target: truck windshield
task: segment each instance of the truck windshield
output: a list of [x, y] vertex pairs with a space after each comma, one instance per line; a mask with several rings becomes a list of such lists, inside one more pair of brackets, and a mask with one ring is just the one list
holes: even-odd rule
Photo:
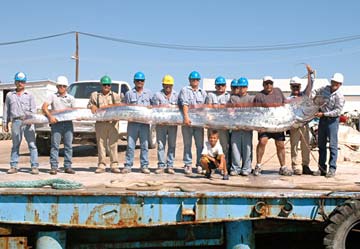
[[[68, 93], [76, 98], [82, 98], [89, 99], [92, 92], [96, 91], [97, 92], [101, 91], [101, 86], [99, 83], [95, 82], [83, 82], [81, 83], [75, 83], [70, 85], [68, 89]], [[119, 91], [119, 85], [117, 84], [112, 84], [111, 86], [111, 90], [118, 93]]]

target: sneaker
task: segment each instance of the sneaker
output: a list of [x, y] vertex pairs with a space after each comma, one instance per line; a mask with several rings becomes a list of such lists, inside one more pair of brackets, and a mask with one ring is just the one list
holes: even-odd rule
[[105, 172], [105, 168], [99, 167], [95, 170], [96, 175], [97, 174], [104, 173]]
[[51, 168], [53, 169], [50, 169], [49, 173], [52, 175], [56, 175], [57, 173], [57, 169], [55, 168]]
[[305, 175], [312, 175], [313, 173], [313, 171], [308, 167], [310, 166], [304, 165], [306, 166], [302, 166], [303, 171], [301, 172]]
[[229, 175], [224, 175], [223, 178], [223, 180], [229, 180]]
[[192, 167], [188, 165], [185, 165], [184, 169], [184, 173], [187, 175], [193, 174], [192, 173]]
[[319, 169], [318, 170], [313, 172], [312, 175], [315, 176], [326, 176], [326, 172], [323, 171]]
[[335, 177], [335, 171], [333, 170], [329, 170], [329, 172], [324, 176], [327, 178], [331, 178]]
[[289, 169], [285, 166], [281, 166], [283, 167], [280, 167], [279, 172], [280, 175], [287, 176], [291, 176], [293, 175], [293, 171]]
[[230, 176], [237, 176], [239, 174], [235, 171], [231, 171], [230, 174]]
[[38, 175], [39, 173], [39, 169], [36, 167], [32, 167], [30, 173], [34, 175]]
[[294, 175], [302, 175], [302, 171], [300, 169], [296, 168], [294, 168], [293, 171]]
[[247, 171], [242, 171], [241, 170], [240, 175], [245, 176], [249, 176], [250, 173]]
[[111, 173], [121, 173], [120, 169], [115, 167], [114, 167], [110, 169]]
[[197, 166], [197, 173], [199, 174], [203, 174], [203, 168], [201, 166]]
[[155, 174], [163, 174], [164, 172], [164, 168], [159, 168], [155, 170]]
[[262, 174], [261, 173], [262, 170], [260, 165], [256, 165], [254, 169], [254, 173], [253, 171], [254, 176], [258, 176]]
[[71, 168], [65, 168], [64, 171], [64, 173], [71, 174], [75, 174], [75, 171]]
[[209, 171], [205, 173], [205, 177], [209, 179], [211, 178], [211, 173], [212, 173], [210, 169]]
[[175, 174], [175, 172], [173, 168], [168, 168], [164, 171], [166, 171], [166, 173], [171, 174]]
[[11, 167], [7, 172], [7, 174], [14, 174], [18, 172], [17, 168], [13, 167]]
[[125, 166], [121, 171], [122, 175], [123, 174], [131, 173], [132, 170], [131, 167], [127, 167]]
[[150, 170], [149, 169], [144, 167], [145, 168], [141, 168], [141, 172], [144, 174], [150, 174]]

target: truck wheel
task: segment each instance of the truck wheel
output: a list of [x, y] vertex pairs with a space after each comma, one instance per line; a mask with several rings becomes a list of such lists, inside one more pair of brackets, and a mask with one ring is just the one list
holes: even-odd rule
[[156, 132], [155, 125], [150, 125], [149, 139], [147, 140], [149, 141], [148, 146], [149, 149], [153, 149], [156, 148]]
[[345, 249], [358, 248], [360, 241], [360, 200], [347, 200], [340, 206], [335, 209], [330, 217], [330, 221], [325, 230], [327, 234], [324, 239], [324, 244], [326, 247], [326, 249]]
[[50, 138], [46, 139], [42, 137], [37, 136], [36, 139], [36, 144], [39, 155], [44, 156], [49, 156], [50, 154], [51, 142]]

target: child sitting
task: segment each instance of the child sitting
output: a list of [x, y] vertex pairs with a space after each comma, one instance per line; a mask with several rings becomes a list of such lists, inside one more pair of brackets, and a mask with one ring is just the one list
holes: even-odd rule
[[229, 178], [227, 170], [225, 156], [223, 152], [222, 148], [219, 142], [219, 135], [217, 130], [208, 130], [208, 141], [205, 142], [202, 152], [201, 160], [200, 161], [201, 165], [206, 172], [205, 175], [208, 178], [212, 177], [211, 176], [212, 169], [214, 169], [219, 168], [217, 169], [224, 171], [223, 180], [228, 180]]

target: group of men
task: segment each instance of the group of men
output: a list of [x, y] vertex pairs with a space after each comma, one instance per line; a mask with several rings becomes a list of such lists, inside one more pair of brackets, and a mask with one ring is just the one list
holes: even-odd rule
[[[313, 70], [307, 64], [308, 83], [304, 91], [300, 91], [301, 87], [300, 79], [294, 76], [290, 81], [291, 95], [287, 99], [280, 89], [273, 86], [274, 82], [271, 76], [264, 76], [263, 81], [263, 90], [254, 96], [248, 94], [248, 80], [244, 77], [231, 81], [231, 93], [226, 92], [226, 81], [224, 77], [220, 76], [215, 79], [215, 92], [207, 94], [199, 85], [202, 77], [195, 70], [188, 75], [189, 85], [182, 88], [178, 95], [174, 89], [174, 78], [170, 75], [165, 75], [162, 80], [162, 89], [154, 94], [145, 88], [145, 75], [141, 72], [136, 73], [133, 80], [135, 87], [126, 92], [124, 98], [111, 90], [112, 82], [110, 76], [103, 76], [100, 80], [101, 90], [91, 94], [87, 107], [94, 113], [100, 108], [108, 105], [122, 103], [144, 105], [142, 106], [161, 105], [179, 106], [183, 116], [183, 124], [181, 128], [184, 148], [183, 153], [184, 173], [188, 175], [193, 173], [192, 142], [194, 137], [196, 152], [196, 160], [195, 164], [197, 173], [204, 173], [201, 160], [204, 143], [204, 128], [191, 126], [191, 121], [188, 114], [189, 106], [198, 104], [225, 105], [229, 103], [236, 104], [246, 104], [253, 103], [263, 105], [283, 104], [295, 98], [305, 95], [310, 96], [313, 84]], [[335, 73], [331, 80], [331, 85], [315, 90], [315, 94], [324, 96], [329, 100], [321, 107], [316, 115], [320, 119], [318, 139], [319, 153], [319, 170], [312, 172], [309, 167], [310, 160], [309, 137], [309, 129], [307, 125], [290, 130], [291, 156], [291, 168], [285, 165], [285, 132], [275, 133], [259, 132], [256, 150], [256, 166], [252, 170], [253, 132], [244, 130], [219, 130], [214, 133], [211, 128], [207, 134], [218, 134], [219, 139], [230, 176], [240, 175], [247, 176], [252, 173], [256, 176], [260, 175], [262, 170], [262, 160], [267, 142], [271, 138], [275, 140], [276, 150], [280, 165], [279, 174], [287, 176], [306, 174], [320, 175], [328, 177], [335, 176], [337, 156], [337, 134], [339, 123], [339, 116], [344, 105], [344, 98], [339, 89], [343, 82], [343, 74]], [[98, 166], [94, 173], [102, 173], [106, 171], [106, 153], [108, 148], [110, 160], [110, 172], [115, 173], [131, 173], [133, 164], [136, 141], [140, 139], [140, 167], [142, 173], [149, 174], [148, 148], [150, 129], [149, 124], [133, 122], [128, 122], [127, 135], [127, 146], [124, 167], [120, 171], [118, 155], [118, 121], [97, 121], [95, 125], [98, 154]], [[23, 125], [22, 121], [28, 113], [36, 112], [35, 100], [32, 94], [25, 90], [26, 80], [26, 75], [20, 72], [15, 75], [16, 89], [8, 93], [5, 99], [3, 128], [6, 133], [9, 129], [8, 125], [11, 121], [12, 143], [9, 174], [18, 173], [18, 167], [19, 149], [23, 134], [27, 142], [30, 152], [31, 174], [38, 174], [38, 155], [35, 143], [35, 134], [34, 125]], [[62, 139], [64, 143], [64, 172], [70, 174], [76, 173], [72, 168], [72, 150], [73, 128], [72, 121], [66, 121], [58, 122], [52, 115], [48, 108], [50, 105], [52, 110], [59, 110], [74, 107], [74, 97], [67, 93], [68, 79], [60, 75], [57, 80], [57, 92], [49, 96], [42, 106], [43, 113], [48, 117], [51, 128], [50, 174], [58, 174], [58, 168], [59, 146]], [[156, 125], [158, 167], [155, 171], [156, 174], [166, 173], [175, 174], [174, 166], [177, 132], [177, 125]], [[301, 141], [302, 169], [298, 166], [297, 153], [299, 140]], [[329, 171], [326, 164], [326, 144], [328, 139], [330, 143], [330, 150]]]

